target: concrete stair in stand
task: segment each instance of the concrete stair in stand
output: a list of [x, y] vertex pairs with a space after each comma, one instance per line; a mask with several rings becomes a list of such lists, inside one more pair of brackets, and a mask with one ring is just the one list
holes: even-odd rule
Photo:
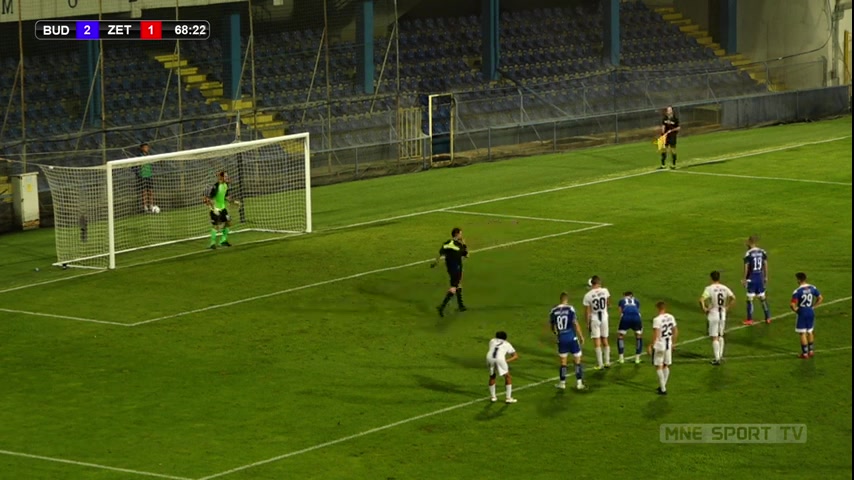
[[206, 100], [206, 104], [216, 104], [224, 111], [238, 112], [241, 123], [247, 127], [258, 130], [264, 138], [285, 135], [286, 126], [284, 122], [275, 119], [275, 114], [261, 111], [253, 111], [254, 105], [251, 98], [243, 98], [235, 100], [224, 98], [224, 88], [222, 82], [209, 79], [207, 74], [201, 72], [199, 68], [190, 64], [189, 60], [182, 57], [179, 62], [177, 55], [172, 53], [154, 55], [156, 59], [167, 69], [177, 69], [176, 73], [180, 74], [182, 83], [186, 91], [199, 90]]
[[756, 83], [767, 87], [772, 91], [783, 91], [787, 89], [785, 84], [768, 77], [767, 71], [763, 65], [754, 63], [744, 55], [739, 53], [728, 55], [719, 43], [714, 42], [710, 34], [702, 29], [690, 19], [684, 16], [673, 7], [655, 7], [655, 12], [660, 14], [665, 21], [677, 26], [686, 35], [695, 39], [701, 45], [712, 50], [716, 56], [742, 71], [747, 72]]

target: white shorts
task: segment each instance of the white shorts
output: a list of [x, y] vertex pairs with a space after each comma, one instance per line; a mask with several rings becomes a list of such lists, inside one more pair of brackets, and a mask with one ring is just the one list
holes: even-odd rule
[[760, 293], [752, 293], [750, 292], [746, 293], [746, 299], [750, 301], [752, 301], [756, 298], [760, 298], [758, 299], [763, 300], [766, 298], [766, 294], [764, 291]]
[[487, 364], [489, 371], [490, 376], [496, 375], [496, 372], [499, 376], [503, 376], [509, 373], [509, 367], [507, 363], [505, 358], [495, 358], [487, 357]]
[[658, 366], [664, 365], [669, 366], [672, 361], [672, 349], [661, 350], [655, 349], [653, 351], [653, 365]]
[[595, 317], [591, 320], [590, 325], [590, 338], [607, 338], [609, 335], [608, 317], [606, 315], [601, 321]]
[[721, 318], [716, 314], [708, 316], [710, 317], [707, 319], [708, 327], [708, 335], [711, 337], [721, 337], [724, 335], [726, 328], [726, 321], [725, 317]]

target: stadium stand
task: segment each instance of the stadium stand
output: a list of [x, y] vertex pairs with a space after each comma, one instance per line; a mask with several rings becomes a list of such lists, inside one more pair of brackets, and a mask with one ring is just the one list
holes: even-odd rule
[[[601, 16], [578, 8], [555, 8], [501, 13], [501, 81], [486, 82], [479, 70], [480, 27], [477, 16], [400, 20], [400, 79], [393, 68], [386, 68], [376, 98], [360, 92], [354, 80], [357, 45], [351, 42], [333, 43], [330, 53], [331, 102], [327, 101], [326, 68], [317, 61], [320, 30], [286, 31], [256, 35], [255, 53], [256, 107], [264, 114], [264, 125], [273, 133], [311, 132], [314, 151], [393, 141], [398, 82], [406, 106], [425, 104], [424, 94], [454, 91], [459, 97], [459, 112], [470, 131], [520, 121], [520, 92], [525, 92], [524, 120], [531, 122], [621, 110], [660, 108], [648, 93], [667, 91], [672, 103], [713, 96], [720, 98], [756, 93], [767, 88], [733, 66], [641, 2], [621, 3], [622, 66], [614, 71], [601, 62]], [[79, 141], [68, 136], [81, 130], [84, 100], [88, 94], [80, 82], [69, 81], [64, 72], [75, 69], [76, 56], [52, 53], [32, 58], [27, 69], [28, 135], [30, 153], [99, 148], [100, 135], [83, 136]], [[105, 56], [106, 88], [110, 93], [106, 106], [108, 127], [147, 125], [178, 117], [176, 87], [167, 88], [168, 69], [176, 67], [168, 52], [150, 52], [137, 44], [107, 50]], [[188, 81], [182, 99], [185, 132], [216, 130], [224, 121], [208, 118], [229, 108], [222, 103], [222, 63], [209, 60], [222, 58], [221, 42], [182, 42], [181, 55]], [[106, 134], [108, 146], [128, 145], [156, 136], [178, 135], [177, 124]], [[0, 144], [20, 139], [20, 107], [11, 106]], [[221, 132], [210, 135], [188, 136], [183, 148], [193, 148], [232, 141], [234, 136]], [[17, 60], [4, 58], [0, 75], [0, 97], [9, 98]], [[433, 133], [444, 133], [450, 128], [449, 113], [440, 111]], [[374, 60], [380, 72], [384, 50], [378, 47]], [[241, 91], [247, 95], [253, 91], [245, 75]], [[385, 45], [389, 38], [377, 38], [377, 45]]]

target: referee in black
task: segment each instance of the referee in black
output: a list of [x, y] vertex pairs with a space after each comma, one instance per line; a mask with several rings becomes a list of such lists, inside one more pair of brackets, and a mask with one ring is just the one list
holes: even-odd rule
[[442, 303], [437, 308], [440, 317], [444, 317], [444, 309], [454, 296], [457, 296], [458, 309], [461, 313], [466, 310], [463, 302], [461, 281], [463, 274], [463, 258], [468, 256], [468, 250], [463, 237], [463, 231], [459, 228], [453, 228], [451, 232], [451, 239], [442, 244], [439, 250], [439, 257], [431, 263], [431, 268], [434, 268], [440, 260], [444, 259], [450, 280], [450, 286], [446, 293]]
[[661, 165], [659, 169], [666, 169], [666, 159], [668, 151], [670, 151], [672, 163], [670, 168], [675, 170], [677, 158], [676, 148], [677, 142], [677, 136], [680, 129], [679, 120], [673, 110], [672, 106], [668, 106], [664, 112], [661, 127], [661, 131], [662, 135], [666, 135], [665, 146], [665, 150], [661, 152]]

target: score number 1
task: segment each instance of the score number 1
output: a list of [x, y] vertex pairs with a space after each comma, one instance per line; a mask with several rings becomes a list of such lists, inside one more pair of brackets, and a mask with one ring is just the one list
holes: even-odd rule
[[162, 40], [162, 22], [158, 21], [141, 21], [140, 24], [140, 40]]

